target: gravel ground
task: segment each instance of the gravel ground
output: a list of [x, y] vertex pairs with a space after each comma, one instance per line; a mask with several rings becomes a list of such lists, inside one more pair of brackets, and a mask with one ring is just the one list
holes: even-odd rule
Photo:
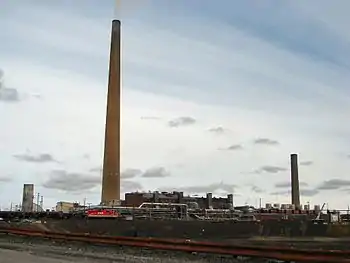
[[14, 236], [0, 235], [0, 263], [20, 262], [35, 263], [63, 263], [74, 262], [78, 263], [83, 262], [88, 263], [97, 262], [101, 263], [106, 262], [120, 263], [124, 262], [133, 263], [183, 263], [187, 262], [202, 263], [241, 263], [252, 262], [256, 263], [277, 262], [271, 261], [243, 258], [234, 259], [233, 257], [201, 254], [195, 254], [176, 252], [148, 250], [147, 249], [120, 247], [89, 245], [77, 242], [70, 242], [68, 243], [56, 241], [51, 241], [46, 239], [22, 237]]

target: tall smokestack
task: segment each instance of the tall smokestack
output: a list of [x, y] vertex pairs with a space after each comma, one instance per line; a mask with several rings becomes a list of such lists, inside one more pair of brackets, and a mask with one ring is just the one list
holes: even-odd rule
[[113, 20], [112, 27], [110, 53], [109, 76], [107, 102], [107, 108], [105, 130], [104, 160], [103, 165], [102, 191], [101, 198], [101, 204], [108, 205], [118, 205], [120, 201], [120, 119], [121, 85], [121, 22], [118, 20]]
[[298, 158], [297, 154], [291, 154], [290, 159], [291, 157], [291, 185], [292, 199], [292, 203], [296, 208], [300, 208], [300, 198], [299, 185], [298, 166]]

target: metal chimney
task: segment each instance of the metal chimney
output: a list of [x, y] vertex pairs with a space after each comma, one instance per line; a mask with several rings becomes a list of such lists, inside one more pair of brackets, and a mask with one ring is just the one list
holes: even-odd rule
[[120, 201], [120, 115], [121, 93], [121, 22], [118, 20], [113, 20], [112, 27], [110, 53], [109, 76], [107, 102], [107, 108], [105, 130], [104, 160], [103, 165], [102, 191], [101, 198], [101, 204], [108, 205], [118, 205]]
[[292, 204], [298, 209], [300, 209], [300, 196], [299, 185], [298, 166], [298, 155], [296, 154], [291, 154], [290, 158], [291, 160], [291, 192]]

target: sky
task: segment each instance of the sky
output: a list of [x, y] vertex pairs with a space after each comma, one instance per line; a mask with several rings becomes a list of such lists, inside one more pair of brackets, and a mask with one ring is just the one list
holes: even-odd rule
[[350, 188], [350, 126], [349, 118], [350, 106], [350, 34], [348, 29], [350, 1], [337, 0], [335, 4], [325, 0], [257, 1], [220, 0], [215, 2], [208, 0], [159, 0], [111, 1], [81, 0], [69, 1], [19, 0], [15, 1], [5, 0], [0, 2], [0, 65], [1, 73], [0, 100], [0, 204], [2, 209], [21, 202], [23, 183], [35, 183], [35, 194], [44, 195], [44, 206], [49, 209], [59, 201], [75, 201], [96, 204], [100, 201], [109, 52], [111, 23], [114, 18], [122, 20], [122, 192], [141, 191], [183, 191], [187, 194], [204, 195], [207, 191], [221, 197], [233, 192], [235, 205], [266, 203], [290, 203], [290, 153], [297, 153], [299, 158], [299, 173], [302, 203], [318, 204], [327, 203], [330, 208], [348, 209]]

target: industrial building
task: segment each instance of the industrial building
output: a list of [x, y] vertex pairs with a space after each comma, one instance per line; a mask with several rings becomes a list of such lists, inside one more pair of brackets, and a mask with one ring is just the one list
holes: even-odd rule
[[56, 203], [55, 211], [58, 212], [69, 213], [80, 210], [85, 208], [85, 206], [78, 204], [80, 203], [74, 202], [69, 202], [61, 201]]
[[187, 204], [190, 208], [197, 209], [195, 208], [204, 209], [228, 209], [233, 207], [233, 194], [228, 194], [226, 198], [222, 197], [213, 197], [211, 193], [207, 193], [206, 197], [190, 196], [184, 196], [183, 192], [160, 192], [156, 191], [154, 192], [143, 193], [141, 192], [133, 192], [125, 194], [125, 200], [123, 201], [123, 205], [129, 207], [139, 207], [143, 203], [180, 203]]

